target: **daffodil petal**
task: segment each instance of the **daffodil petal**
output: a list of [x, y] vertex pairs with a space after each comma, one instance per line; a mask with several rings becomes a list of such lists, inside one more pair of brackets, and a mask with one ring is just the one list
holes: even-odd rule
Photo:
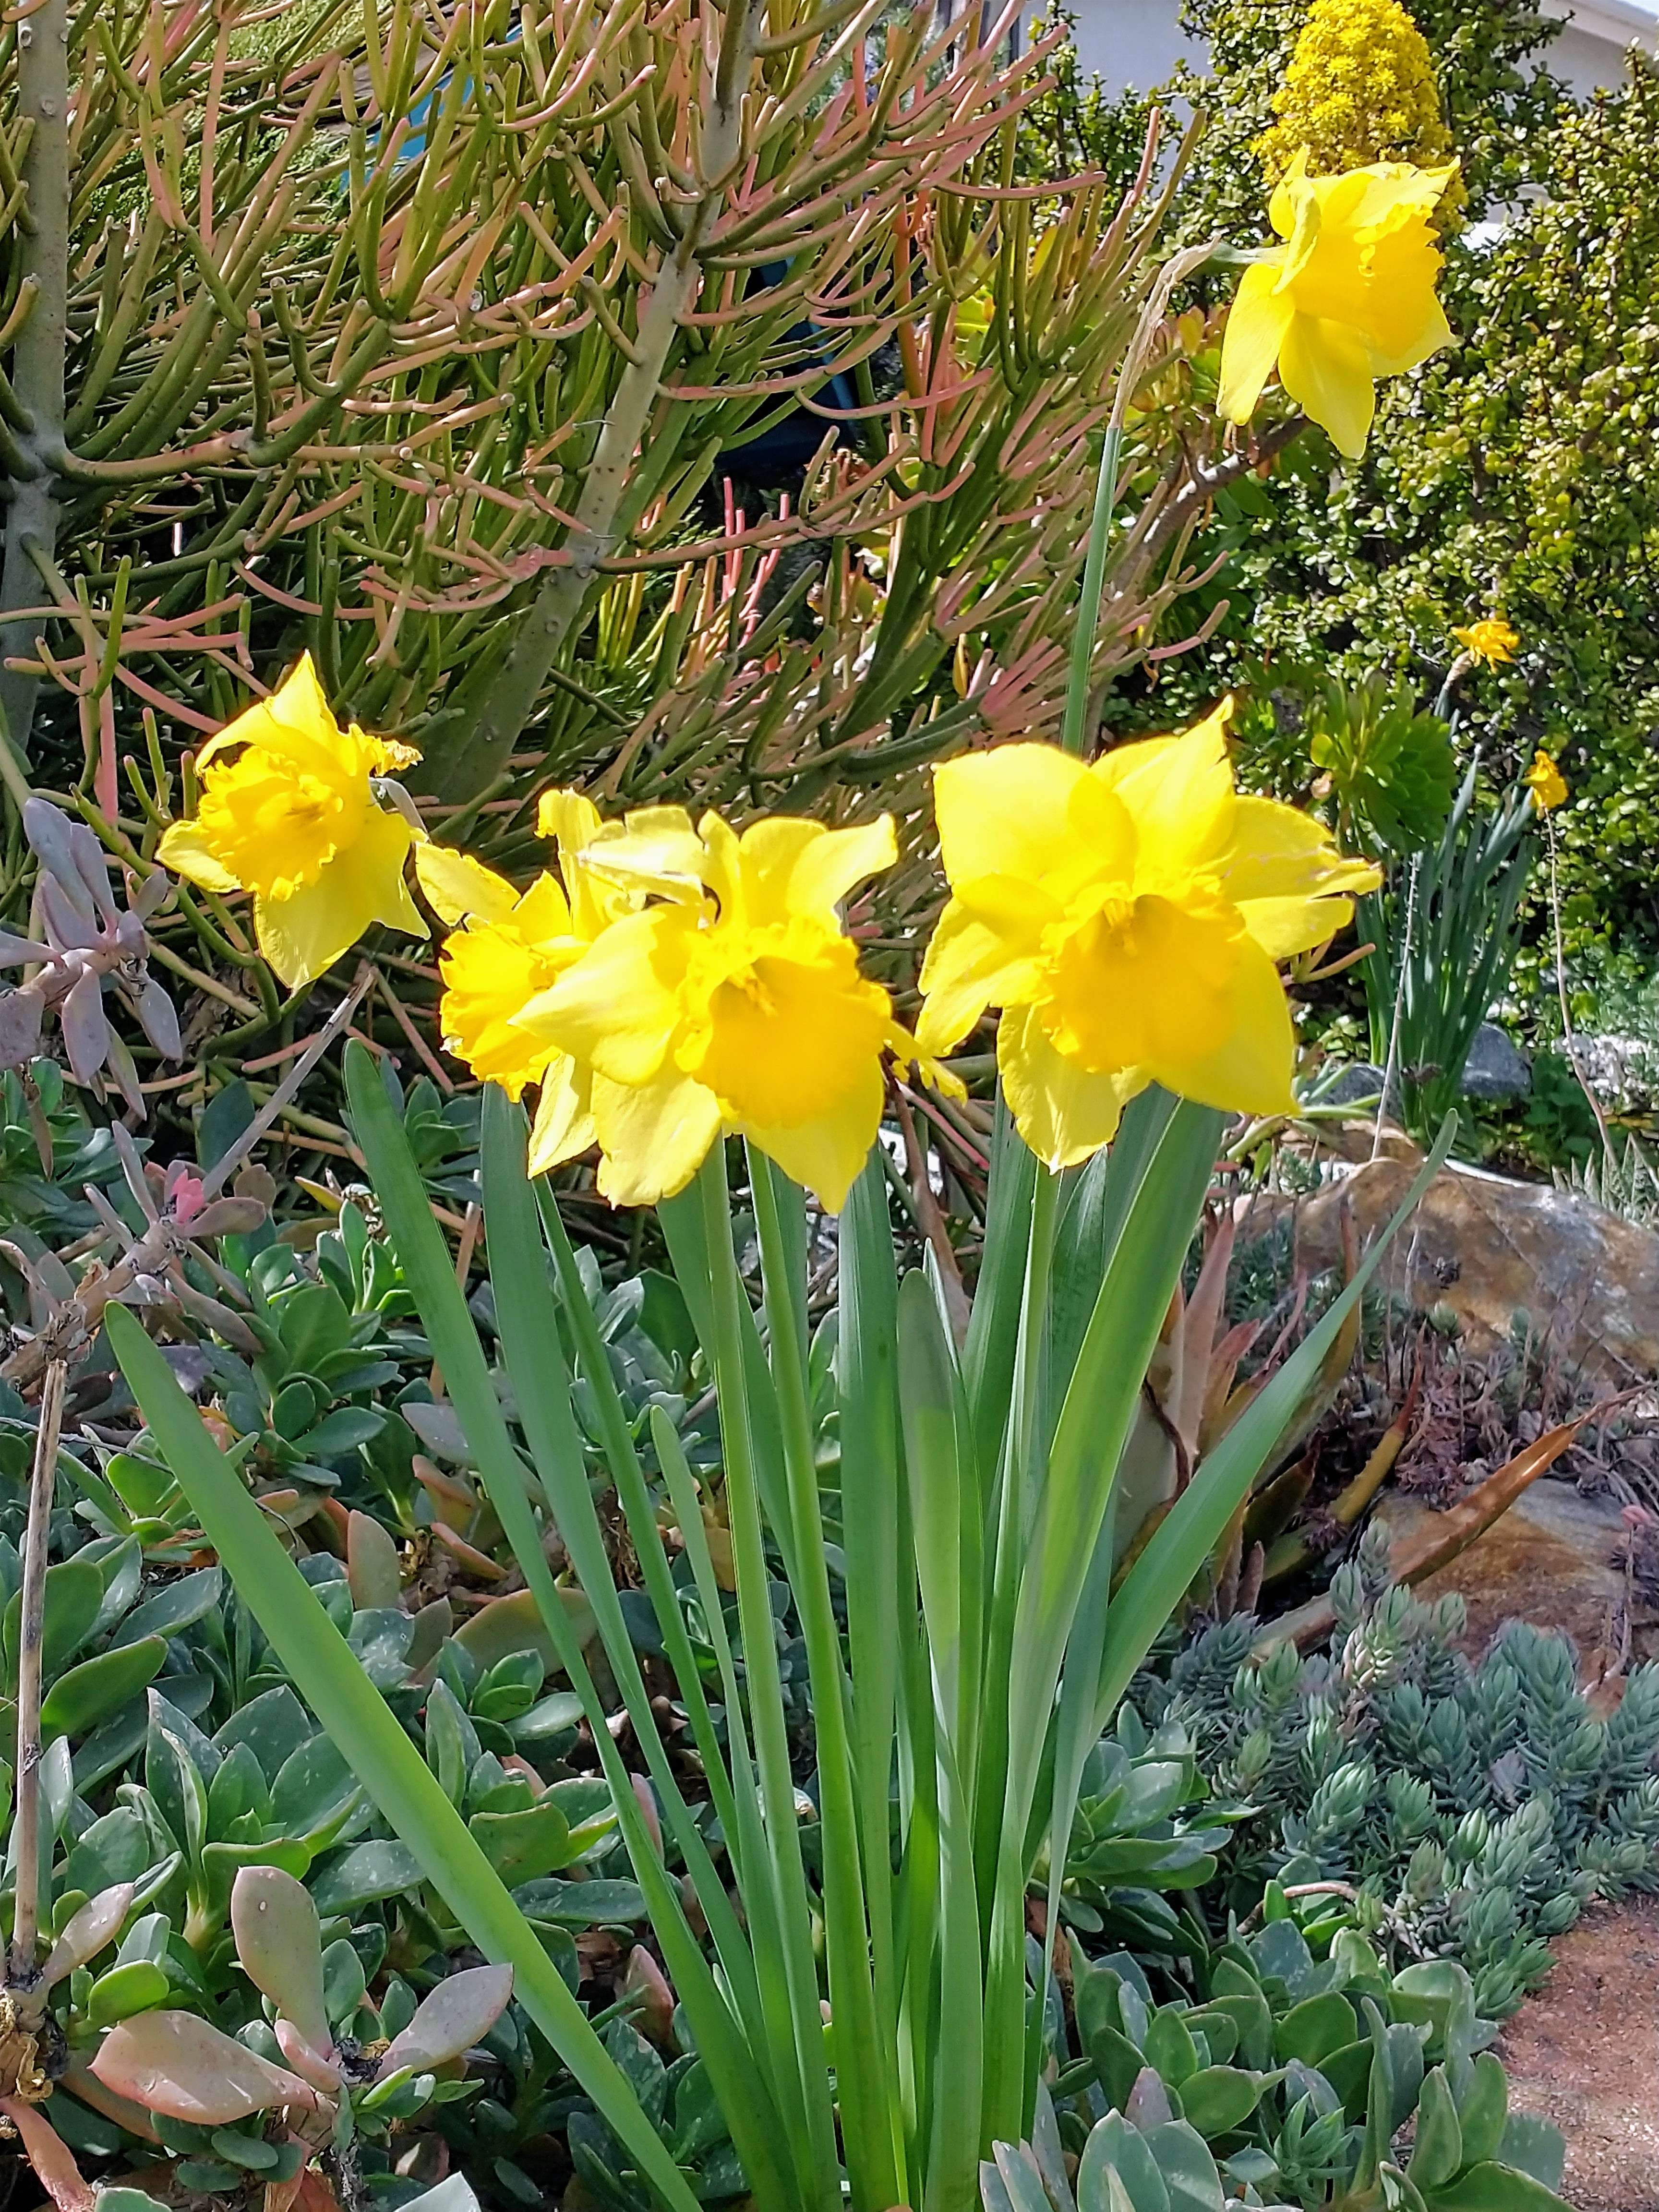
[[624, 915], [607, 927], [553, 987], [530, 1001], [519, 1017], [522, 1026], [622, 1085], [648, 1084], [660, 1073], [681, 1020], [679, 993], [696, 927], [695, 915], [681, 906], [661, 906]]
[[1185, 1098], [1231, 1113], [1268, 1114], [1295, 1109], [1291, 1080], [1295, 1062], [1295, 1034], [1282, 982], [1269, 956], [1247, 934], [1239, 938], [1228, 983], [1230, 1022], [1207, 1036], [1185, 1044], [1172, 1036], [1160, 1040], [1160, 1050], [1145, 1064], [1147, 1075]]
[[599, 1179], [599, 1190], [613, 1205], [650, 1206], [677, 1194], [690, 1183], [723, 1127], [720, 1103], [707, 1088], [677, 1070], [669, 1070], [652, 1082], [639, 1085], [623, 1085], [596, 1074], [592, 1085], [592, 1116], [602, 1154]]
[[891, 817], [884, 815], [870, 823], [848, 829], [827, 830], [801, 848], [788, 878], [787, 900], [792, 912], [829, 915], [859, 884], [891, 866], [897, 858], [897, 842]]
[[420, 888], [441, 921], [452, 927], [471, 915], [488, 920], [501, 920], [512, 912], [520, 896], [510, 883], [466, 853], [427, 841], [417, 841], [415, 848], [415, 871]]
[[590, 1150], [597, 1140], [591, 1100], [592, 1077], [567, 1055], [559, 1053], [550, 1060], [541, 1080], [541, 1089], [530, 1134], [527, 1171], [534, 1177]]
[[1090, 772], [1084, 764], [1050, 744], [1014, 743], [947, 762], [935, 769], [933, 781], [935, 814], [944, 866], [955, 889], [993, 875], [1038, 884], [1049, 874], [1067, 843], [1071, 798]]
[[878, 1060], [868, 1057], [861, 1066], [854, 1085], [836, 1100], [833, 1109], [791, 1125], [745, 1124], [747, 1135], [795, 1182], [813, 1193], [829, 1213], [838, 1214], [875, 1141], [880, 1122], [884, 1091]]
[[1224, 420], [1241, 424], [1251, 419], [1277, 362], [1281, 345], [1295, 312], [1291, 301], [1278, 291], [1279, 265], [1276, 261], [1252, 265], [1245, 270], [1229, 313], [1223, 341], [1218, 410]]
[[156, 857], [165, 867], [216, 895], [231, 892], [241, 888], [239, 878], [228, 871], [204, 840], [197, 821], [191, 819], [173, 823], [164, 832], [156, 849]]
[[1036, 1007], [1006, 1010], [999, 1024], [997, 1044], [999, 1070], [1006, 1098], [1024, 1143], [1047, 1167], [1055, 1171], [1090, 1158], [1115, 1134], [1124, 1104], [1146, 1085], [1147, 1078], [1136, 1069], [1093, 1073], [1054, 1048]]
[[969, 1033], [990, 1004], [1007, 1006], [1035, 995], [1042, 972], [1033, 947], [1022, 952], [958, 900], [952, 900], [945, 908], [927, 950], [920, 979], [925, 1003], [915, 1029], [920, 1050], [930, 1058], [949, 1051]]
[[1340, 453], [1355, 459], [1363, 454], [1376, 409], [1370, 352], [1361, 334], [1346, 325], [1297, 315], [1286, 331], [1279, 356], [1280, 379], [1287, 393], [1326, 431]]

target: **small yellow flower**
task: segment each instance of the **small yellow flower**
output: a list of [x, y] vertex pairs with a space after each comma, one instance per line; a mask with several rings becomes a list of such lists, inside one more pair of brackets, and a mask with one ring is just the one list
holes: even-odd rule
[[952, 894], [925, 957], [917, 1045], [928, 1054], [949, 1052], [992, 1005], [1001, 1008], [997, 1054], [1006, 1094], [1026, 1144], [1054, 1169], [1083, 1161], [1112, 1137], [1125, 1103], [1151, 1082], [1224, 1110], [1266, 1114], [1291, 1109], [1295, 1037], [1274, 962], [1325, 943], [1352, 918], [1352, 894], [1376, 885], [1377, 870], [1339, 854], [1321, 824], [1292, 807], [1236, 792], [1225, 742], [1231, 701], [1186, 734], [1123, 745], [1090, 767], [1050, 745], [1020, 742], [951, 762], [934, 771], [941, 852]]
[[400, 813], [381, 807], [374, 781], [419, 758], [414, 748], [337, 725], [307, 653], [274, 693], [241, 714], [210, 740], [199, 755], [202, 780], [196, 813], [167, 829], [157, 849], [162, 865], [211, 891], [252, 893], [258, 946], [282, 981], [294, 988], [319, 976], [376, 921], [418, 937], [428, 933], [403, 879], [405, 860], [417, 833]]
[[1518, 633], [1502, 617], [1489, 617], [1480, 619], [1466, 628], [1455, 628], [1451, 634], [1473, 658], [1492, 668], [1512, 661], [1520, 641]]
[[1569, 795], [1568, 787], [1555, 761], [1546, 750], [1539, 749], [1532, 764], [1522, 780], [1533, 793], [1534, 802], [1540, 813], [1547, 812], [1563, 803]]
[[516, 1016], [580, 959], [606, 926], [636, 902], [629, 892], [594, 878], [583, 863], [584, 851], [602, 832], [597, 809], [574, 792], [544, 794], [538, 811], [538, 830], [556, 841], [562, 880], [544, 871], [524, 894], [469, 855], [428, 842], [416, 847], [416, 870], [422, 891], [441, 920], [453, 927], [441, 956], [443, 1042], [482, 1080], [494, 1081], [516, 1100], [531, 1084], [541, 1086], [529, 1147], [532, 1174], [578, 1155], [595, 1143], [588, 1074], [557, 1048], [517, 1025]]
[[611, 922], [581, 957], [518, 1016], [521, 1028], [592, 1071], [591, 1109], [602, 1153], [599, 1188], [617, 1204], [650, 1204], [685, 1187], [723, 1129], [741, 1132], [837, 1212], [876, 1137], [884, 1098], [883, 1051], [913, 1056], [914, 1045], [893, 1021], [888, 992], [863, 976], [838, 915], [839, 903], [859, 882], [892, 864], [897, 850], [890, 819], [847, 831], [793, 817], [763, 818], [739, 836], [712, 811], [696, 828], [682, 809], [637, 811], [601, 834], [582, 856], [594, 878], [650, 902]]
[[1452, 340], [1435, 288], [1443, 262], [1428, 220], [1455, 170], [1382, 163], [1334, 176], [1309, 176], [1300, 158], [1274, 189], [1268, 212], [1285, 248], [1246, 269], [1227, 321], [1221, 369], [1220, 413], [1236, 423], [1249, 420], [1275, 366], [1285, 390], [1350, 458], [1363, 453], [1374, 414], [1376, 378], [1407, 372]]

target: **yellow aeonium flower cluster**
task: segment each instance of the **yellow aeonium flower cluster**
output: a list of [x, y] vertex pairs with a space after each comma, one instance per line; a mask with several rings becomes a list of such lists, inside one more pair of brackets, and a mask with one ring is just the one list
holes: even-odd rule
[[1310, 169], [1334, 174], [1380, 162], [1408, 162], [1420, 167], [1444, 164], [1452, 155], [1451, 136], [1443, 113], [1431, 55], [1421, 32], [1399, 0], [1315, 0], [1291, 53], [1285, 81], [1273, 98], [1275, 121], [1256, 146], [1270, 183], [1277, 182], [1304, 152]]

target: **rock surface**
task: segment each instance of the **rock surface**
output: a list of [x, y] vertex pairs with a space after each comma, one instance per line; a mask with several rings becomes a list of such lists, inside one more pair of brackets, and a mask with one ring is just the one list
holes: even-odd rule
[[1485, 1023], [1475, 1031], [1460, 1085], [1464, 1094], [1483, 1103], [1500, 1105], [1528, 1096], [1532, 1087], [1531, 1064], [1503, 1030], [1495, 1024]]
[[[1595, 1703], [1598, 1683], [1616, 1670], [1628, 1629], [1632, 1662], [1659, 1654], [1659, 1616], [1614, 1557], [1626, 1528], [1619, 1505], [1611, 1497], [1585, 1498], [1572, 1483], [1544, 1476], [1534, 1483], [1463, 1554], [1418, 1585], [1419, 1596], [1432, 1601], [1454, 1591], [1462, 1596], [1468, 1617], [1460, 1646], [1477, 1659], [1507, 1620], [1523, 1619], [1540, 1630], [1565, 1632], [1577, 1649], [1580, 1680]], [[1432, 1522], [1440, 1516], [1407, 1493], [1386, 1494], [1378, 1510], [1393, 1530], [1406, 1534], [1425, 1517]], [[1617, 1680], [1608, 1683], [1605, 1702], [1616, 1699]]]
[[[1472, 1352], [1484, 1352], [1510, 1338], [1514, 1316], [1524, 1313], [1539, 1335], [1547, 1331], [1558, 1354], [1615, 1389], [1659, 1376], [1659, 1233], [1622, 1219], [1572, 1193], [1512, 1180], [1458, 1162], [1442, 1171], [1382, 1263], [1379, 1281], [1423, 1309], [1443, 1302], [1460, 1317]], [[1383, 1158], [1363, 1161], [1296, 1207], [1299, 1261], [1316, 1272], [1340, 1263], [1340, 1208], [1346, 1199], [1363, 1243], [1385, 1224], [1405, 1196], [1421, 1158], [1396, 1139]]]
[[1498, 2051], [1509, 2072], [1511, 2106], [1546, 2117], [1564, 2131], [1568, 2145], [1563, 2193], [1579, 2212], [1659, 2212], [1659, 1900], [1645, 1899], [1594, 1911], [1553, 1946], [1559, 1963], [1547, 1984], [1506, 2027]]

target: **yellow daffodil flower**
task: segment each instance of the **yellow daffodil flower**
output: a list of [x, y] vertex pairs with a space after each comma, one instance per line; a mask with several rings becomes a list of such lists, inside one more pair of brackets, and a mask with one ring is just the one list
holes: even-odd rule
[[1363, 453], [1374, 413], [1376, 378], [1411, 369], [1452, 340], [1435, 288], [1443, 261], [1429, 219], [1455, 170], [1384, 162], [1334, 176], [1308, 176], [1304, 157], [1294, 163], [1273, 192], [1268, 214], [1284, 248], [1246, 269], [1228, 319], [1221, 368], [1220, 412], [1235, 423], [1249, 419], [1276, 365], [1283, 388], [1350, 458]]
[[532, 1174], [578, 1155], [595, 1143], [589, 1072], [553, 1045], [518, 1026], [515, 1017], [579, 960], [607, 925], [637, 902], [627, 890], [596, 878], [583, 866], [583, 852], [602, 832], [597, 809], [574, 792], [545, 793], [538, 812], [540, 834], [556, 839], [561, 874], [543, 872], [521, 896], [511, 884], [467, 854], [429, 842], [416, 846], [416, 872], [422, 891], [441, 920], [453, 927], [441, 955], [443, 1042], [481, 1080], [495, 1081], [516, 1100], [530, 1085], [541, 1086], [529, 1145]]
[[1540, 749], [1522, 780], [1532, 793], [1538, 811], [1543, 814], [1563, 804], [1569, 795], [1568, 787], [1555, 761], [1547, 751]]
[[401, 813], [381, 807], [374, 781], [417, 760], [414, 748], [337, 724], [307, 653], [273, 694], [236, 717], [204, 747], [198, 757], [201, 782], [196, 812], [167, 829], [156, 851], [164, 866], [213, 892], [250, 891], [258, 947], [283, 981], [295, 988], [323, 973], [376, 921], [418, 937], [428, 933], [404, 881], [404, 863], [417, 833]]
[[1520, 640], [1517, 632], [1502, 617], [1486, 617], [1465, 628], [1455, 628], [1451, 635], [1474, 659], [1493, 667], [1512, 661]]
[[591, 1107], [602, 1155], [599, 1188], [617, 1204], [650, 1204], [685, 1187], [722, 1130], [741, 1132], [836, 1212], [876, 1138], [884, 1099], [883, 1051], [914, 1057], [914, 1042], [894, 1024], [888, 992], [860, 974], [855, 948], [842, 931], [838, 904], [860, 882], [891, 864], [897, 850], [890, 819], [847, 831], [793, 817], [763, 818], [739, 836], [712, 811], [696, 828], [682, 809], [641, 810], [602, 833], [582, 855], [586, 870], [643, 903], [605, 927], [587, 951], [518, 1016], [528, 1034], [592, 1070]]
[[1376, 869], [1340, 855], [1318, 822], [1287, 805], [1236, 793], [1225, 738], [1231, 701], [1186, 734], [1125, 744], [1090, 766], [1046, 744], [1016, 743], [941, 765], [933, 781], [942, 855], [952, 894], [925, 957], [918, 1048], [931, 1054], [951, 1050], [992, 1005], [1001, 1008], [997, 1054], [1006, 1095], [1027, 1145], [1054, 1169], [1081, 1162], [1111, 1138], [1126, 1101], [1153, 1081], [1199, 1103], [1236, 1112], [1269, 1113], [1291, 1109], [1294, 1031], [1274, 962], [1325, 943], [1352, 918], [1352, 895], [1377, 884]]

